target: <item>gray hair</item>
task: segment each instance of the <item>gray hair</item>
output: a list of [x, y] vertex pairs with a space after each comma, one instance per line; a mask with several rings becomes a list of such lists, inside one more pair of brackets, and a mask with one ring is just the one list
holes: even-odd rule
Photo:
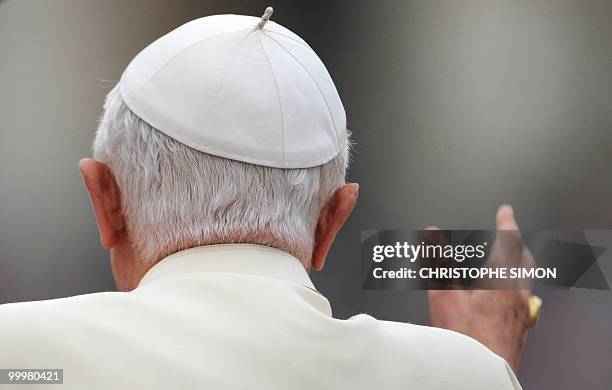
[[[107, 96], [93, 146], [95, 159], [106, 164], [115, 176], [121, 195], [122, 210], [125, 217], [128, 237], [140, 259], [155, 262], [171, 253], [194, 246], [224, 243], [251, 243], [271, 246], [286, 251], [307, 262], [312, 254], [316, 224], [321, 211], [336, 189], [344, 184], [349, 155], [349, 146], [327, 164], [303, 169], [278, 169], [250, 164], [215, 156], [195, 150], [165, 135], [135, 115], [125, 104], [116, 86]], [[345, 137], [350, 138], [347, 130]]]

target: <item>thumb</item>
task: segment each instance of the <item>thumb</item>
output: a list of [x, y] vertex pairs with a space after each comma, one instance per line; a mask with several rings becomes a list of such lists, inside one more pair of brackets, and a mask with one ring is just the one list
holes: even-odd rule
[[514, 216], [514, 212], [512, 206], [508, 204], [503, 204], [505, 205], [500, 206], [497, 212], [496, 217], [496, 224], [497, 230], [518, 230], [518, 226]]

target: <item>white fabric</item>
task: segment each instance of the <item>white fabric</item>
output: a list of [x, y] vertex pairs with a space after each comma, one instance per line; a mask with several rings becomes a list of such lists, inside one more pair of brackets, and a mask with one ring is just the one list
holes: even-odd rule
[[297, 35], [273, 21], [268, 21], [262, 29], [256, 27], [261, 18], [239, 15], [216, 15], [193, 20], [155, 41], [135, 57], [126, 69], [120, 81], [121, 95], [130, 109], [152, 126], [192, 148], [215, 155], [259, 165], [281, 168], [305, 168], [320, 165], [334, 158], [345, 146], [346, 117], [343, 106], [333, 82], [324, 65], [312, 49]]
[[[441, 329], [377, 320], [367, 315], [358, 315], [348, 320], [332, 319], [329, 302], [316, 291], [299, 261], [284, 252], [256, 245], [223, 245], [196, 248], [177, 253], [163, 260], [148, 272], [137, 289], [129, 293], [107, 292], [46, 301], [0, 305], [0, 368], [64, 368], [64, 383], [62, 389], [277, 389], [307, 390], [334, 389], [504, 390], [521, 388], [505, 361], [471, 338]], [[16, 389], [39, 389], [40, 385], [16, 385]]]

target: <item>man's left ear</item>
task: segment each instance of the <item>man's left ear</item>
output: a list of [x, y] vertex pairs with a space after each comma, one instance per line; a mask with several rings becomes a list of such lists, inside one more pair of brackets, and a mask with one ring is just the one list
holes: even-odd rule
[[109, 250], [113, 248], [117, 243], [119, 239], [125, 223], [121, 208], [121, 199], [120, 192], [113, 175], [109, 168], [104, 164], [98, 161], [88, 158], [83, 158], [79, 163], [80, 170], [85, 184], [90, 194], [92, 204], [94, 209], [100, 236], [100, 241], [103, 248]]
[[326, 257], [337, 234], [348, 218], [356, 204], [359, 190], [359, 185], [356, 183], [348, 183], [337, 189], [322, 211], [318, 221], [315, 233], [315, 240], [311, 262], [311, 266], [318, 271], [322, 270]]

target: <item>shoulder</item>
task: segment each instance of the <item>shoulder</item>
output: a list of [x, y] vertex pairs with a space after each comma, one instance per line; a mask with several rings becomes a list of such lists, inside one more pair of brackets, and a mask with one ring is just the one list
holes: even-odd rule
[[[521, 389], [511, 369], [504, 360], [478, 341], [459, 333], [439, 328], [388, 321], [381, 321], [367, 315], [358, 315], [349, 320], [361, 322], [371, 335], [390, 356], [394, 356], [392, 364], [398, 364], [412, 367], [426, 382], [430, 377], [433, 382], [430, 387], [423, 384], [422, 388], [438, 388], [442, 382], [445, 388], [478, 390], [478, 389]], [[430, 375], [423, 376], [426, 372]]]
[[113, 307], [118, 302], [127, 302], [126, 298], [131, 294], [116, 292], [101, 292], [74, 296], [70, 297], [46, 300], [0, 304], [0, 326], [2, 330], [19, 325], [26, 327], [30, 326], [35, 327], [48, 325], [54, 321], [59, 321], [67, 317], [76, 317], [86, 316], [94, 314], [101, 314], [107, 308]]
[[0, 304], [0, 367], [6, 366], [53, 363], [57, 357], [78, 353], [78, 345], [82, 345], [101, 329], [107, 318], [113, 318], [112, 310], [121, 310], [121, 305], [116, 305], [119, 301], [124, 302], [123, 293], [115, 293], [110, 292], [83, 295], [66, 298], [40, 301]]

